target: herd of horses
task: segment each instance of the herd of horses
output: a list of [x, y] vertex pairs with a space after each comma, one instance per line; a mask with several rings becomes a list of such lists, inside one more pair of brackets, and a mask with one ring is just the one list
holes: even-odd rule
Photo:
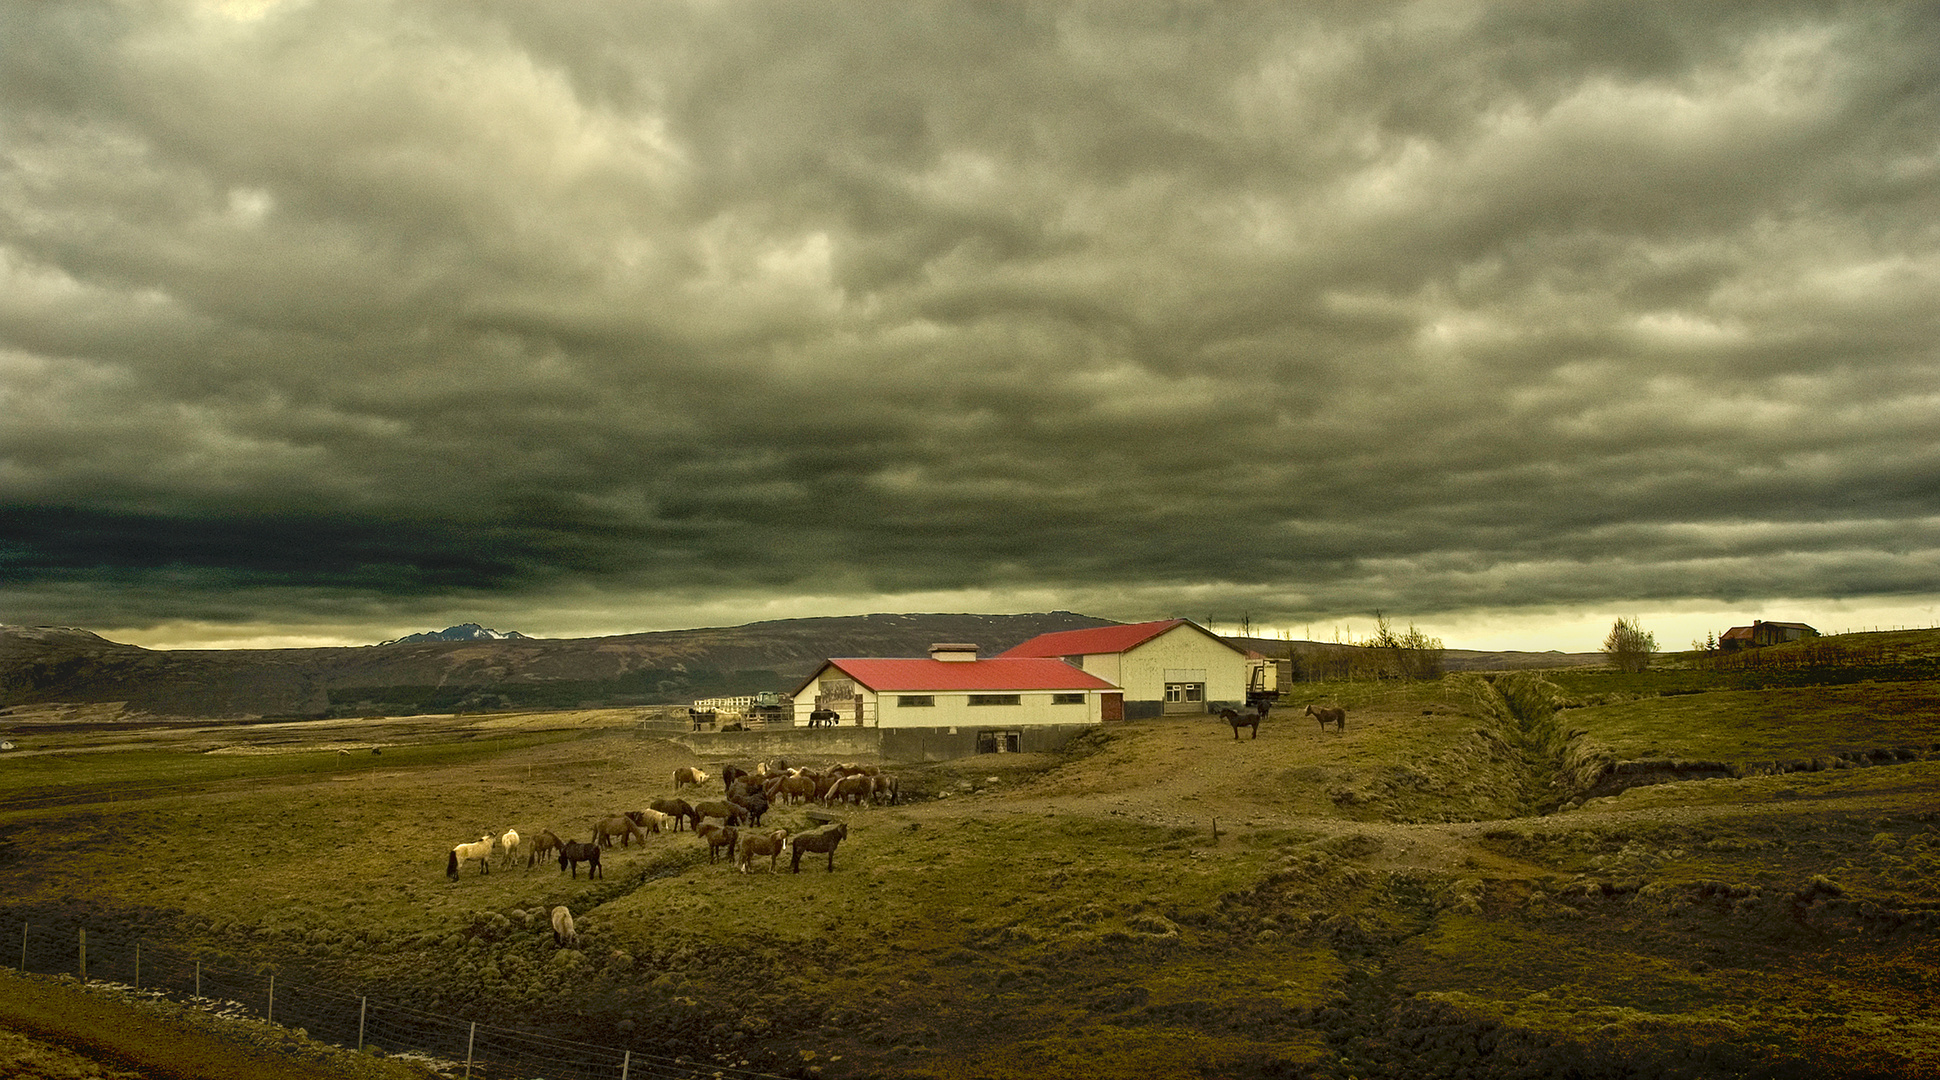
[[[837, 765], [824, 770], [790, 769], [785, 762], [762, 762], [753, 771], [730, 765], [721, 770], [722, 798], [689, 800], [677, 795], [654, 800], [648, 808], [605, 816], [594, 822], [591, 843], [564, 838], [546, 828], [527, 840], [514, 829], [452, 846], [447, 855], [446, 876], [456, 882], [464, 865], [477, 861], [480, 875], [491, 873], [495, 852], [502, 868], [511, 866], [523, 850], [528, 872], [542, 860], [556, 860], [560, 870], [577, 878], [581, 863], [586, 864], [589, 879], [604, 877], [602, 850], [628, 846], [637, 838], [644, 846], [650, 835], [688, 830], [707, 845], [711, 864], [724, 857], [744, 873], [751, 872], [758, 857], [768, 857], [770, 873], [777, 872], [780, 858], [790, 858], [791, 871], [798, 874], [803, 853], [826, 855], [826, 869], [833, 871], [835, 849], [849, 835], [846, 822], [824, 818], [818, 827], [792, 834], [785, 828], [761, 828], [761, 820], [773, 802], [818, 802], [828, 806], [900, 800], [899, 779], [873, 766]], [[561, 906], [552, 912], [555, 941], [563, 946], [577, 941], [570, 912]], [[672, 774], [675, 791], [706, 785], [711, 777], [699, 767], [682, 767]]]
[[[689, 830], [707, 845], [710, 865], [723, 855], [744, 874], [752, 871], [756, 858], [768, 857], [770, 873], [777, 872], [780, 858], [789, 857], [792, 872], [799, 873], [803, 853], [827, 855], [826, 869], [833, 872], [835, 851], [848, 834], [847, 822], [825, 819], [818, 827], [790, 835], [789, 829], [761, 827], [763, 814], [776, 802], [817, 802], [827, 805], [901, 801], [899, 779], [873, 766], [837, 765], [825, 770], [794, 769], [779, 761], [759, 763], [752, 771], [731, 765], [722, 769], [723, 798], [690, 801], [679, 794], [688, 787], [700, 789], [710, 781], [709, 773], [697, 767], [681, 767], [672, 772], [673, 796], [654, 800], [648, 808], [603, 817], [594, 822], [592, 842], [563, 839], [551, 829], [541, 829], [528, 845], [515, 829], [453, 846], [448, 853], [446, 875], [455, 882], [465, 864], [477, 861], [480, 874], [490, 874], [494, 851], [502, 851], [501, 866], [511, 866], [523, 846], [528, 871], [542, 858], [556, 860], [560, 869], [577, 879], [580, 863], [587, 864], [588, 878], [604, 878], [601, 849], [648, 842], [648, 835]], [[1223, 708], [1216, 714], [1230, 725], [1236, 741], [1242, 728], [1250, 728], [1254, 740], [1272, 707], [1263, 701], [1243, 709]], [[550, 912], [556, 945], [577, 948], [578, 939], [570, 910], [561, 905]], [[1337, 732], [1345, 733], [1345, 708], [1308, 705], [1304, 714], [1317, 720], [1323, 733], [1331, 723]]]

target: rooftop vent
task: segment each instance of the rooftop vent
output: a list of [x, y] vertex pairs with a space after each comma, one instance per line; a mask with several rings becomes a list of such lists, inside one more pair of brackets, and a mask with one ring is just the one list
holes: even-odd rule
[[950, 662], [975, 662], [978, 658], [978, 645], [974, 643], [934, 643], [928, 648], [932, 660]]

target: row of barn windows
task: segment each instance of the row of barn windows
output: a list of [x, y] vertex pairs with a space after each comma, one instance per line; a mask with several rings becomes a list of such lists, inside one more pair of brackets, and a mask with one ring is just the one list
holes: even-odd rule
[[[1021, 706], [1021, 694], [970, 694], [967, 703], [972, 706]], [[935, 707], [935, 695], [898, 695], [897, 700], [898, 707]], [[1086, 701], [1086, 694], [1080, 693], [1053, 693], [1052, 705], [1083, 705]]]

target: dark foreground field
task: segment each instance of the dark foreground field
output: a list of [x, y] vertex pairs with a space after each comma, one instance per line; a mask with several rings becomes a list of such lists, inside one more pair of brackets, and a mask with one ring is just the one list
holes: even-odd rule
[[[450, 846], [510, 826], [587, 840], [593, 818], [667, 794], [675, 766], [706, 763], [608, 713], [233, 729], [48, 732], [37, 753], [0, 762], [0, 919], [117, 927], [286, 978], [567, 1038], [790, 1075], [923, 1077], [1940, 1075], [1940, 755], [1940, 683], [1924, 680], [1699, 691], [1685, 676], [1604, 681], [1580, 674], [1373, 688], [1318, 687], [1248, 740], [1209, 720], [1136, 723], [1097, 732], [1059, 756], [1005, 755], [902, 769], [907, 805], [856, 810], [832, 872], [815, 856], [796, 874], [734, 873], [683, 832], [609, 854], [604, 881], [519, 866], [445, 880]], [[558, 903], [577, 913], [582, 947], [557, 950], [542, 914]], [[1298, 703], [1346, 698], [1347, 731], [1321, 733]], [[770, 819], [799, 830], [806, 812], [782, 807]], [[381, 758], [335, 750], [384, 741]]]

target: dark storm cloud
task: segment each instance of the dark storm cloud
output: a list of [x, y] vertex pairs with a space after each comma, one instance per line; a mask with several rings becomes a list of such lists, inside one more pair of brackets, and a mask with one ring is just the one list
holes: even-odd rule
[[1940, 510], [1940, 204], [1940, 21], [1923, 5], [968, 5], [635, 4], [605, 5], [17, 5], [0, 16], [12, 60], [0, 68], [0, 552], [13, 620], [133, 627], [181, 619], [297, 624], [499, 599], [543, 612], [591, 589], [639, 610], [698, 610], [705, 598], [974, 596], [992, 604], [1073, 595], [1126, 619], [1222, 607], [1293, 622], [1379, 608], [1428, 615], [1493, 609], [1932, 594]]

